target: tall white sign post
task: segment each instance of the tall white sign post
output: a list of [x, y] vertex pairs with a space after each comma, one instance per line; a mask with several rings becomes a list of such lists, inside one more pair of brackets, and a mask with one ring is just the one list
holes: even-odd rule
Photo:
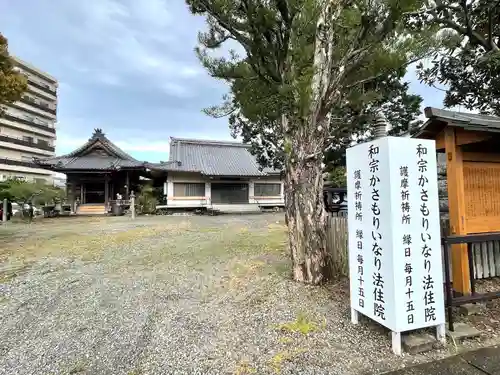
[[352, 323], [357, 324], [360, 313], [383, 325], [392, 331], [392, 346], [395, 354], [401, 355], [401, 332], [435, 326], [438, 341], [445, 342], [445, 319], [438, 193], [435, 142], [430, 140], [394, 137], [385, 137], [370, 142], [357, 145], [347, 150], [347, 174], [350, 286]]

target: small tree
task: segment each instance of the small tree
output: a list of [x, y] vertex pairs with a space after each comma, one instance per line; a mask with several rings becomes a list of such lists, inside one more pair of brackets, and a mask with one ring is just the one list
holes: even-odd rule
[[18, 204], [23, 208], [25, 204], [43, 205], [50, 204], [59, 203], [64, 200], [66, 193], [64, 189], [58, 188], [44, 183], [23, 181], [18, 179], [10, 179], [0, 183], [0, 200], [7, 199]]
[[[270, 160], [284, 160], [285, 196], [289, 244], [295, 280], [317, 285], [328, 277], [328, 253], [326, 247], [326, 216], [323, 203], [322, 161], [324, 152], [337, 123], [332, 117], [332, 111], [343, 111], [355, 102], [357, 106], [375, 96], [373, 81], [380, 77], [393, 74], [426, 51], [430, 39], [408, 33], [404, 23], [407, 13], [419, 10], [425, 1], [415, 0], [400, 1], [394, 0], [367, 1], [363, 0], [186, 0], [192, 12], [206, 16], [209, 30], [200, 34], [200, 47], [196, 50], [202, 62], [212, 76], [225, 80], [231, 85], [231, 96], [222, 109], [239, 115], [239, 119], [247, 124], [252, 136], [260, 139], [262, 149]], [[232, 50], [229, 58], [216, 58], [209, 56], [208, 50], [216, 49], [228, 41], [237, 42], [245, 52], [244, 57]], [[218, 112], [215, 107], [210, 112]]]
[[27, 88], [27, 83], [25, 78], [22, 74], [18, 73], [14, 70], [14, 66], [8, 52], [8, 41], [0, 32], [0, 115], [3, 115], [3, 106], [19, 100]]
[[146, 183], [140, 187], [140, 190], [136, 202], [140, 209], [140, 213], [145, 214], [151, 214], [155, 212], [157, 203], [157, 200], [155, 196], [154, 189], [150, 183]]

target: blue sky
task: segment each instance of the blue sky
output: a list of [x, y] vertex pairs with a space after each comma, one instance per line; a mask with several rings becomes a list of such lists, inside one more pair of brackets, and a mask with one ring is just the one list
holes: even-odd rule
[[[0, 31], [9, 39], [9, 51], [59, 79], [59, 98], [56, 153], [67, 153], [85, 142], [96, 127], [102, 128], [109, 138], [138, 159], [155, 161], [168, 159], [168, 137], [185, 137], [222, 140], [231, 139], [226, 119], [213, 119], [200, 112], [203, 108], [219, 103], [227, 88], [223, 83], [212, 78], [204, 71], [193, 51], [197, 41], [197, 34], [204, 26], [204, 20], [190, 14], [183, 0], [88, 0], [81, 1], [58, 0], [0, 0]], [[424, 96], [424, 106], [442, 106], [443, 93], [418, 83], [412, 71], [408, 75], [412, 91]]]

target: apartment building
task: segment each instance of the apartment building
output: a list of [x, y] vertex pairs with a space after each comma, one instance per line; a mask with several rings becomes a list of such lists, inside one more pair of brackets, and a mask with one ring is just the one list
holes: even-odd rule
[[33, 163], [33, 157], [50, 157], [55, 155], [57, 96], [57, 80], [53, 77], [30, 64], [14, 57], [13, 58], [17, 70], [26, 76], [28, 83], [28, 89], [23, 95], [21, 100], [6, 107], [4, 116], [0, 116], [0, 181], [13, 177], [22, 178], [28, 180], [44, 180], [49, 183], [53, 183], [53, 172], [42, 169]]

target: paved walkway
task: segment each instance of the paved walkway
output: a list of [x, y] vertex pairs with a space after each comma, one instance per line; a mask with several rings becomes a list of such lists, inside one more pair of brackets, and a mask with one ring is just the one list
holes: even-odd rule
[[466, 353], [442, 360], [429, 363], [388, 373], [384, 375], [429, 375], [433, 374], [448, 375], [500, 375], [500, 347], [486, 348]]

